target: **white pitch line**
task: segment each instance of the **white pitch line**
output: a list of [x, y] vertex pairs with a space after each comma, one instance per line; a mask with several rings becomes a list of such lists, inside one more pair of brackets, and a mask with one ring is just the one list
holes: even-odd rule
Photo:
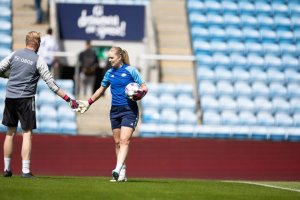
[[296, 192], [300, 192], [300, 190], [294, 189], [283, 187], [276, 186], [272, 185], [265, 184], [253, 182], [243, 181], [222, 181], [222, 182], [237, 183], [247, 184], [260, 186], [272, 188], [278, 189], [291, 191]]

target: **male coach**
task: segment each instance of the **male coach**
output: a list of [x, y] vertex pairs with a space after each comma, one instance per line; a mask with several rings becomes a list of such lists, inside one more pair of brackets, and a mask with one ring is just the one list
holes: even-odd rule
[[3, 147], [4, 151], [4, 177], [11, 177], [12, 174], [10, 166], [13, 150], [13, 139], [17, 129], [18, 121], [20, 121], [22, 130], [23, 140], [21, 153], [22, 161], [22, 178], [29, 178], [34, 177], [30, 170], [30, 164], [32, 144], [32, 130], [36, 128], [35, 96], [37, 87], [37, 83], [40, 77], [43, 79], [51, 90], [66, 101], [67, 101], [72, 109], [76, 109], [78, 106], [77, 102], [69, 97], [64, 91], [57, 86], [51, 74], [48, 69], [47, 63], [39, 56], [37, 54], [41, 40], [41, 34], [35, 31], [31, 31], [26, 36], [26, 48], [13, 52], [2, 60], [0, 63], [0, 74], [4, 74], [9, 69], [9, 77], [6, 88], [6, 96], [2, 124], [8, 127]]

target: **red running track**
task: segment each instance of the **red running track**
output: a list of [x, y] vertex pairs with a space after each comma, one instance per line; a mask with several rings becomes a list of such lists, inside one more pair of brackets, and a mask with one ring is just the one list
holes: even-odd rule
[[[266, 180], [300, 180], [300, 142], [282, 142], [241, 140], [220, 140], [198, 139], [182, 139], [178, 138], [174, 139], [164, 138], [133, 138], [131, 142], [130, 151], [127, 163], [129, 177], [155, 177], [178, 178], [221, 179]], [[31, 168], [32, 172], [37, 175], [63, 175], [67, 176], [71, 175], [82, 176], [111, 176], [111, 171], [115, 166], [114, 142], [112, 138], [105, 138], [90, 136], [71, 136], [49, 135], [33, 135], [33, 142], [32, 161]], [[14, 174], [20, 174], [21, 168], [20, 148], [21, 146], [22, 138], [19, 134], [15, 139], [15, 149], [13, 157], [12, 168]], [[4, 140], [5, 134], [0, 134], [1, 146]], [[3, 148], [0, 149], [1, 155], [3, 155]], [[3, 160], [0, 166], [3, 170]]]

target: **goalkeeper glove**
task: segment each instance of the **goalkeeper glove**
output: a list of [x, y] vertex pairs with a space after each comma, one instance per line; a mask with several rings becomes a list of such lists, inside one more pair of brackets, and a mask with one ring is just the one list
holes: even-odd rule
[[135, 94], [132, 95], [132, 100], [137, 101], [143, 98], [146, 94], [146, 92], [141, 89], [138, 89]]
[[79, 104], [79, 109], [76, 110], [82, 114], [86, 112], [89, 108], [90, 106], [94, 101], [90, 98], [88, 101], [78, 100]]
[[72, 109], [77, 109], [78, 108], [78, 104], [76, 100], [71, 99], [68, 95], [66, 95], [62, 98], [67, 102], [68, 102], [68, 103]]

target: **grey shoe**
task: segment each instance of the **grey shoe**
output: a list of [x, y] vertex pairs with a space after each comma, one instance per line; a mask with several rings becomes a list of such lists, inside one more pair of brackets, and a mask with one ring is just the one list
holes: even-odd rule
[[117, 181], [119, 177], [119, 173], [118, 172], [113, 170], [112, 173], [112, 175], [113, 179]]
[[22, 173], [22, 176], [20, 177], [25, 178], [35, 178], [35, 176], [31, 173]]

